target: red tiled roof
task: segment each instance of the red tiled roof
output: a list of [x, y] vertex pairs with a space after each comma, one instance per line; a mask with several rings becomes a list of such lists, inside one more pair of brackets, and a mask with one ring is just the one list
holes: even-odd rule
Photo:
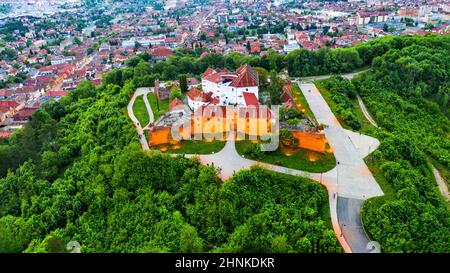
[[389, 14], [388, 12], [358, 12], [358, 15], [361, 17], [380, 16], [385, 16]]
[[292, 97], [289, 91], [285, 90], [281, 96], [281, 101], [284, 102], [289, 101], [287, 100], [292, 100]]
[[195, 88], [191, 88], [187, 94], [187, 95], [191, 100], [196, 101], [208, 102], [211, 101], [212, 93], [213, 92], [206, 93], [199, 90]]
[[247, 92], [243, 92], [243, 96], [246, 104], [246, 106], [250, 106], [250, 105], [254, 106], [258, 106], [259, 105], [258, 100], [255, 95], [254, 93]]
[[192, 77], [191, 78], [187, 78], [187, 84], [194, 85], [199, 83], [197, 79]]
[[167, 43], [173, 43], [177, 41], [177, 39], [175, 38], [166, 38], [165, 41]]
[[9, 131], [0, 131], [0, 139], [8, 138], [12, 133]]
[[202, 77], [205, 77], [211, 74], [216, 73], [217, 73], [215, 70], [209, 67], [208, 68], [203, 74]]
[[252, 68], [249, 64], [243, 64], [236, 72], [239, 76], [233, 80], [231, 84], [231, 86], [237, 87], [258, 86], [259, 86], [259, 82], [258, 75], [257, 71]]
[[51, 65], [49, 66], [43, 67], [38, 70], [41, 72], [52, 71], [58, 68], [57, 67], [56, 65]]
[[156, 48], [153, 50], [152, 51], [152, 56], [164, 57], [168, 57], [172, 52], [172, 50], [168, 48], [164, 47], [159, 47], [161, 48]]
[[8, 106], [4, 106], [0, 105], [0, 113], [5, 113], [11, 110], [9, 109], [12, 108]]
[[15, 101], [11, 100], [1, 100], [0, 102], [0, 106], [11, 107], [15, 107], [19, 105], [20, 104]]
[[184, 103], [180, 100], [177, 98], [175, 98], [169, 105], [169, 110], [171, 111], [176, 108], [178, 108], [184, 106]]
[[24, 94], [31, 93], [35, 91], [35, 87], [33, 86], [24, 86], [21, 88], [17, 88], [15, 91], [16, 94]]
[[11, 90], [0, 89], [0, 96], [4, 97], [2, 96], [8, 97], [13, 95], [15, 93], [13, 92], [15, 91]]
[[205, 51], [206, 52], [203, 52], [200, 56], [200, 58], [202, 58], [209, 54], [209, 53]]
[[21, 110], [15, 115], [14, 114], [14, 119], [17, 120], [23, 120], [27, 119], [32, 116], [35, 111], [37, 111], [38, 108], [32, 107], [34, 108], [25, 108]]
[[93, 85], [96, 86], [101, 84], [102, 80], [100, 79], [94, 79], [92, 82]]
[[219, 72], [217, 73], [213, 73], [208, 75], [204, 77], [203, 78], [208, 81], [212, 82], [217, 83], [221, 82], [225, 80], [233, 80], [235, 79], [237, 75], [235, 73], [229, 72]]
[[67, 91], [59, 90], [57, 91], [49, 91], [48, 94], [50, 97], [61, 97], [67, 94], [69, 92]]
[[256, 70], [254, 70], [249, 64], [245, 64], [239, 68], [236, 72], [230, 72], [226, 68], [219, 72], [209, 67], [203, 74], [202, 78], [208, 81], [216, 83], [222, 82], [227, 80], [231, 81], [231, 86], [236, 87], [241, 87], [258, 86], [259, 84], [258, 74]]

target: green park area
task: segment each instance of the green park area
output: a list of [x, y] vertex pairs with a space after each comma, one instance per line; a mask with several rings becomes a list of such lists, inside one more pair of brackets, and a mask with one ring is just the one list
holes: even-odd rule
[[169, 152], [175, 154], [211, 154], [216, 153], [223, 149], [226, 143], [225, 141], [210, 141], [210, 142], [202, 140], [203, 141], [184, 140], [179, 143], [175, 144], [164, 144], [154, 147], [164, 152]]
[[368, 135], [374, 135], [375, 128], [366, 118], [360, 107], [353, 87], [350, 81], [336, 77], [325, 80], [317, 81], [315, 83], [320, 92], [334, 114], [343, 128], [354, 131], [358, 131]]
[[324, 154], [300, 148], [293, 148], [280, 145], [280, 146], [276, 151], [270, 152], [263, 152], [258, 148], [259, 144], [246, 139], [247, 140], [236, 141], [236, 149], [239, 154], [249, 159], [293, 169], [315, 173], [321, 173], [326, 172], [332, 169], [336, 166], [336, 161], [333, 154], [326, 153]]
[[314, 115], [311, 110], [307, 101], [297, 84], [292, 84], [291, 91], [292, 96], [294, 100], [297, 105], [299, 104], [301, 105], [300, 107], [302, 110], [303, 108], [305, 112], [304, 113], [315, 120], [316, 120]]
[[151, 93], [148, 94], [148, 99], [151, 106], [152, 110], [154, 114], [155, 121], [159, 119], [158, 118], [168, 112], [169, 104], [169, 99], [159, 100], [157, 100], [157, 98], [155, 94]]
[[139, 121], [142, 127], [144, 127], [149, 123], [150, 119], [149, 114], [146, 107], [142, 96], [140, 96], [136, 98], [136, 100], [133, 105], [133, 111], [136, 117]]

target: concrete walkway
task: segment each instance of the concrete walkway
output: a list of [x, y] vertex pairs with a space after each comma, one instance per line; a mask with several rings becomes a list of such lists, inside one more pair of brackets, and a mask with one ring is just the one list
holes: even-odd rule
[[[318, 122], [324, 124], [326, 127], [324, 131], [330, 145], [333, 149], [338, 164], [336, 168], [324, 174], [322, 182], [326, 185], [329, 192], [337, 196], [336, 200], [330, 200], [330, 205], [333, 227], [337, 234], [341, 234], [344, 239], [349, 246], [352, 252], [369, 252], [363, 245], [367, 245], [368, 239], [362, 227], [360, 219], [360, 208], [363, 201], [369, 198], [383, 195], [384, 194], [362, 158], [366, 156], [378, 147], [379, 143], [376, 139], [343, 129], [339, 123], [326, 102], [314, 84], [303, 83], [297, 82], [309, 105]], [[336, 201], [338, 204], [331, 204]]]
[[[298, 83], [310, 107], [318, 122], [325, 125], [324, 131], [328, 141], [334, 152], [338, 165], [335, 169], [327, 173], [330, 179], [334, 179], [340, 196], [349, 198], [366, 199], [384, 194], [375, 180], [364, 162], [363, 157], [378, 147], [379, 143], [371, 137], [359, 135], [358, 133], [349, 133], [349, 131], [343, 129], [334, 115], [326, 102], [314, 84], [306, 84]], [[366, 153], [363, 148], [369, 146]]]
[[256, 165], [273, 171], [292, 175], [306, 177], [311, 178], [314, 176], [319, 178], [320, 174], [313, 174], [306, 172], [269, 164], [253, 160], [248, 159], [238, 154], [235, 145], [235, 132], [231, 132], [227, 137], [227, 141], [225, 146], [222, 150], [217, 153], [206, 155], [198, 155], [190, 154], [185, 156], [190, 158], [195, 157], [199, 158], [201, 163], [205, 165], [209, 165], [218, 168], [220, 178], [223, 180], [226, 180], [233, 176], [235, 173], [243, 169], [247, 169], [251, 167]]
[[362, 99], [358, 93], [357, 96], [357, 97], [359, 105], [363, 113], [366, 118], [374, 127], [378, 129], [379, 127], [367, 109]]
[[[304, 82], [311, 82], [319, 80], [324, 80], [336, 75], [329, 74], [329, 75], [311, 76], [307, 77], [303, 77], [300, 79]], [[352, 79], [356, 76], [362, 73], [366, 72], [370, 70], [370, 68], [368, 69], [363, 70], [356, 72], [338, 75], [335, 76], [340, 76], [346, 79], [352, 80], [350, 79]]]
[[433, 166], [432, 167], [432, 171], [439, 188], [439, 190], [443, 196], [448, 201], [450, 201], [450, 195], [449, 190], [447, 184], [442, 177], [437, 169]]
[[[136, 130], [138, 134], [141, 145], [144, 151], [148, 151], [150, 150], [148, 144], [147, 138], [145, 136], [144, 131], [149, 125], [150, 124], [154, 122], [154, 116], [151, 108], [147, 98], [148, 93], [152, 92], [153, 91], [149, 88], [138, 88], [134, 94], [133, 95], [127, 107], [128, 116], [131, 118], [136, 128]], [[142, 95], [143, 96], [144, 102], [148, 111], [150, 120], [148, 125], [147, 125], [143, 128], [133, 111], [133, 106], [137, 98]]]

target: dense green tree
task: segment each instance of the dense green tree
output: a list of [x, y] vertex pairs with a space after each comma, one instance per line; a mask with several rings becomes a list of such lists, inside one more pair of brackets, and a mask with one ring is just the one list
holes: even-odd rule
[[177, 98], [181, 100], [183, 99], [183, 95], [180, 89], [180, 88], [175, 87], [171, 89], [171, 99], [173, 99]]
[[181, 74], [179, 77], [179, 81], [180, 89], [182, 93], [187, 93], [188, 89], [187, 82], [187, 78], [185, 74]]
[[281, 96], [283, 92], [284, 88], [284, 82], [273, 70], [270, 74], [270, 83], [267, 89], [270, 95], [270, 99], [272, 104], [275, 105], [281, 104]]

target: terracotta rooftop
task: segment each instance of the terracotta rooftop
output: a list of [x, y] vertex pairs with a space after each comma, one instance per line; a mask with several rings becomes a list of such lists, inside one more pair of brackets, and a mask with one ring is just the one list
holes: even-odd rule
[[206, 93], [199, 90], [195, 88], [191, 88], [187, 94], [187, 95], [191, 100], [195, 101], [210, 102], [210, 100], [211, 102], [212, 92]]
[[242, 93], [246, 104], [248, 106], [252, 105], [253, 106], [259, 106], [259, 103], [257, 98], [254, 93], [246, 92], [244, 92]]
[[258, 86], [259, 86], [259, 82], [258, 75], [257, 71], [252, 68], [249, 64], [245, 64], [239, 68], [236, 72], [239, 76], [231, 82], [231, 86], [237, 87]]
[[177, 98], [175, 98], [169, 105], [169, 111], [171, 111], [178, 108], [183, 107], [185, 105], [182, 101]]

